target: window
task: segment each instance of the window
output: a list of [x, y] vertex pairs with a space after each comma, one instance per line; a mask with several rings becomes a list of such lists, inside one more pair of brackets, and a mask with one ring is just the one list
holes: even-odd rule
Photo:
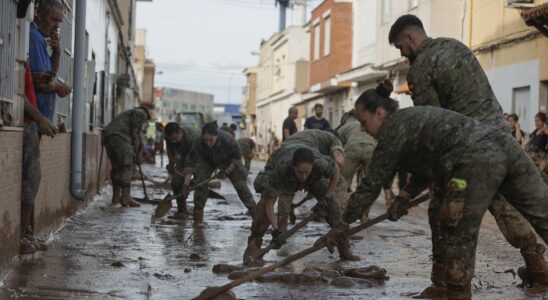
[[381, 19], [383, 24], [387, 23], [390, 19], [391, 5], [391, 0], [383, 0], [382, 3], [382, 19]]
[[324, 56], [326, 56], [330, 54], [330, 43], [331, 23], [331, 16], [327, 16], [324, 20]]
[[320, 56], [319, 52], [320, 50], [320, 24], [318, 21], [314, 26], [314, 33], [313, 37], [314, 37], [313, 57], [314, 60], [318, 60]]
[[408, 9], [410, 10], [419, 6], [418, 5], [419, 0], [408, 0]]

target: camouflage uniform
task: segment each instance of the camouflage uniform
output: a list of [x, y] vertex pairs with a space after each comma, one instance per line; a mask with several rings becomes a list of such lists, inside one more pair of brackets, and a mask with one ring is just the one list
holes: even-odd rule
[[251, 161], [252, 161], [256, 145], [254, 141], [250, 138], [244, 137], [245, 138], [240, 138], [236, 141], [241, 150], [244, 161], [244, 165], [248, 172], [249, 172], [250, 168]]
[[111, 178], [113, 185], [123, 188], [129, 188], [131, 183], [132, 173], [132, 166], [134, 162], [134, 157], [137, 152], [139, 145], [139, 137], [143, 126], [148, 119], [146, 111], [136, 108], [124, 112], [118, 115], [104, 128], [102, 141], [112, 165]]
[[[318, 150], [320, 154], [328, 156], [332, 155], [333, 152], [338, 150], [344, 153], [343, 145], [338, 137], [327, 131], [316, 129], [309, 129], [293, 134], [282, 142], [282, 147], [295, 144], [308, 146], [309, 147]], [[294, 193], [282, 193], [278, 201], [278, 209], [277, 213], [278, 219], [278, 226], [284, 231], [287, 227], [289, 215], [292, 209], [292, 204], [294, 196]], [[344, 207], [346, 204], [346, 197], [337, 197], [336, 201], [339, 201], [340, 207]]]
[[532, 225], [545, 242], [548, 241], [548, 190], [535, 166], [511, 136], [493, 127], [483, 125], [457, 113], [434, 107], [413, 107], [396, 111], [386, 118], [379, 133], [378, 143], [368, 170], [368, 174], [351, 197], [343, 218], [347, 222], [353, 222], [361, 217], [363, 210], [371, 206], [377, 197], [383, 185], [400, 165], [415, 175], [406, 188], [414, 197], [430, 184], [440, 197], [434, 199], [439, 202], [441, 229], [446, 235], [447, 248], [446, 253], [448, 295], [453, 291], [469, 291], [472, 277], [474, 272], [475, 252], [479, 228], [484, 214], [498, 190], [507, 198]]
[[[504, 120], [502, 108], [498, 102], [483, 70], [475, 56], [467, 46], [454, 39], [445, 38], [427, 39], [423, 42], [419, 51], [410, 68], [407, 78], [412, 94], [412, 98], [415, 106], [429, 105], [442, 107], [462, 114], [477, 120], [484, 124], [497, 128], [502, 132], [509, 132], [509, 128]], [[511, 245], [524, 251], [529, 248], [535, 248], [537, 244], [535, 235], [523, 217], [497, 193], [490, 205], [489, 210], [495, 218], [500, 230]], [[443, 246], [443, 241], [440, 245], [435, 242], [443, 238], [433, 237], [433, 253], [443, 253], [444, 249], [435, 249]], [[434, 202], [430, 204], [429, 216], [439, 215], [439, 209]], [[432, 234], [439, 232], [439, 228], [435, 228], [439, 222], [435, 218], [431, 221]], [[443, 261], [437, 262], [435, 256], [443, 259], [443, 255], [434, 255], [434, 269], [438, 263], [443, 266]]]
[[[183, 172], [184, 175], [194, 174], [195, 180], [200, 182], [209, 178], [216, 168], [227, 168], [231, 163], [235, 165], [234, 169], [228, 176], [231, 182], [234, 186], [242, 203], [251, 211], [255, 208], [256, 204], [247, 184], [247, 172], [242, 164], [242, 155], [240, 149], [230, 133], [219, 130], [216, 144], [211, 149], [204, 145], [200, 137], [195, 140], [185, 162]], [[196, 189], [194, 193], [194, 209], [202, 212], [207, 200], [208, 187], [205, 185]]]
[[[167, 153], [169, 161], [167, 168], [171, 176], [171, 185], [174, 195], [181, 193], [184, 182], [183, 171], [186, 159], [194, 142], [200, 137], [200, 132], [194, 126], [181, 126], [181, 130], [183, 131], [183, 140], [178, 143], [171, 143], [168, 138], [166, 141], [167, 147]], [[186, 212], [186, 200], [183, 196], [176, 199], [179, 212]]]
[[350, 185], [353, 176], [358, 169], [359, 168], [364, 171], [366, 170], [367, 166], [371, 160], [372, 155], [377, 143], [375, 139], [361, 129], [361, 123], [354, 121], [339, 127], [338, 132], [341, 140], [344, 146], [345, 160], [344, 170], [342, 171], [342, 175]]
[[[340, 170], [334, 160], [327, 156], [319, 153], [316, 149], [305, 146], [305, 145], [294, 144], [282, 147], [273, 152], [266, 164], [264, 171], [260, 172], [257, 176], [254, 182], [255, 191], [261, 194], [261, 199], [257, 205], [256, 214], [251, 227], [251, 234], [247, 243], [253, 243], [260, 248], [264, 234], [270, 225], [266, 214], [265, 205], [265, 196], [273, 197], [279, 200], [283, 195], [292, 195], [297, 191], [303, 189], [309, 192], [319, 201], [325, 201], [324, 196], [331, 178], [341, 171]], [[301, 148], [310, 148], [313, 152], [315, 156], [314, 166], [311, 173], [306, 182], [300, 183], [295, 174], [292, 164], [293, 155], [296, 150]], [[328, 213], [326, 219], [331, 226], [339, 223], [341, 210], [336, 200], [329, 203], [323, 203], [328, 209]], [[344, 189], [345, 183], [344, 179], [340, 178], [338, 186]]]

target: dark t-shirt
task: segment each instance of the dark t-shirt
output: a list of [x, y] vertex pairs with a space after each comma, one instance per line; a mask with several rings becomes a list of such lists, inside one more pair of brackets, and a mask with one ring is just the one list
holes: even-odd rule
[[324, 118], [323, 118], [319, 120], [314, 117], [316, 116], [312, 116], [312, 117], [307, 118], [304, 125], [304, 128], [309, 129], [316, 129], [323, 130], [330, 129], [331, 127], [329, 122]]
[[289, 135], [292, 135], [297, 132], [297, 129], [295, 121], [289, 117], [288, 117], [284, 120], [282, 128], [282, 140], [285, 140], [284, 130], [287, 129], [289, 130]]

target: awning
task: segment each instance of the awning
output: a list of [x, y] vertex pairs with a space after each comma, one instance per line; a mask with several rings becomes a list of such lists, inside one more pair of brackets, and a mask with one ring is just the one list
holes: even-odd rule
[[548, 2], [528, 9], [522, 10], [521, 15], [525, 22], [528, 26], [532, 26], [536, 28], [548, 38]]
[[407, 81], [399, 86], [394, 90], [394, 93], [401, 94], [408, 94], [410, 92], [409, 87]]

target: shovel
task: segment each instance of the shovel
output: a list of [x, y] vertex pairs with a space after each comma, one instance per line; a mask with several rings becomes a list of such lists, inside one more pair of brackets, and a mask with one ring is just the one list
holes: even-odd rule
[[150, 201], [150, 200], [147, 193], [146, 186], [144, 180], [143, 172], [142, 171], [141, 164], [139, 163], [137, 163], [140, 174], [141, 182], [143, 187], [144, 193], [144, 201]]
[[[210, 287], [205, 289], [200, 295], [192, 300], [200, 300], [213, 299], [214, 297], [223, 293], [248, 281], [253, 280], [265, 274], [290, 263], [317, 251], [327, 246], [326, 241], [321, 241], [313, 246], [303, 250], [278, 262], [260, 269], [236, 280], [234, 280], [220, 287]], [[352, 228], [343, 234], [347, 237], [383, 221], [387, 219], [389, 213], [384, 213], [372, 219], [367, 222]], [[428, 200], [430, 195], [426, 194], [418, 197], [403, 206], [403, 208], [408, 209]]]
[[158, 205], [155, 210], [154, 217], [156, 218], [160, 218], [164, 216], [168, 213], [171, 208], [171, 200], [176, 199], [182, 196], [189, 195], [187, 194], [199, 187], [207, 184], [213, 180], [219, 178], [220, 174], [224, 172], [219, 172], [217, 173], [211, 177], [198, 183], [191, 188], [189, 189], [188, 193], [180, 193], [176, 195], [167, 194], [164, 198], [164, 199], [159, 202]]

